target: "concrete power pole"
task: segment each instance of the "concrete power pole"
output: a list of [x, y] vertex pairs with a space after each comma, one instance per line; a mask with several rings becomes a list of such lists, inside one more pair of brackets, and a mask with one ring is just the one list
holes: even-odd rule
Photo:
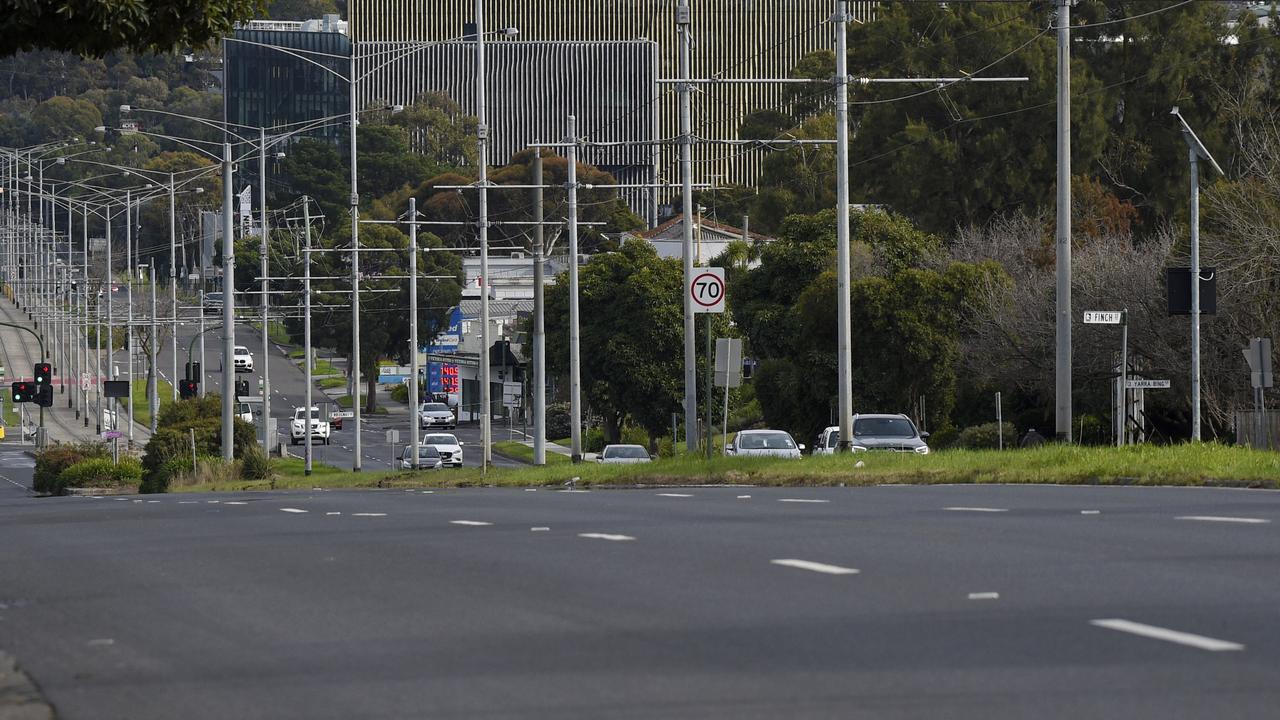
[[1072, 338], [1071, 237], [1072, 233], [1071, 212], [1071, 188], [1070, 29], [1070, 6], [1073, 0], [1058, 0], [1058, 88], [1057, 111], [1057, 156], [1056, 293], [1057, 303], [1056, 326], [1055, 398], [1055, 430], [1058, 440], [1071, 442], [1072, 418]]
[[848, 95], [847, 44], [848, 0], [837, 0], [835, 13], [836, 93], [835, 115], [836, 125], [837, 214], [838, 340], [838, 404], [840, 433], [839, 451], [847, 451], [851, 448], [852, 424], [851, 299], [849, 177]]
[[357, 89], [356, 44], [353, 40], [351, 47], [349, 94], [350, 130], [349, 144], [350, 162], [350, 214], [352, 241], [351, 251], [352, 305], [352, 349], [349, 375], [353, 380], [352, 404], [354, 435], [353, 471], [359, 472], [361, 468], [362, 448], [362, 429], [360, 372], [361, 368], [360, 335], [360, 301], [359, 290], [360, 282], [359, 259], [359, 199], [357, 181], [357, 129], [358, 125], [357, 102]]
[[545, 377], [544, 268], [545, 260], [544, 229], [542, 148], [536, 148], [534, 162], [534, 202], [535, 208], [534, 249], [534, 298], [533, 357], [534, 465], [546, 465], [545, 446], [546, 435], [545, 416], [546, 405], [545, 388], [546, 382]]
[[304, 403], [307, 418], [306, 425], [304, 455], [304, 475], [311, 476], [313, 469], [313, 458], [312, 435], [310, 431], [311, 411], [313, 404], [313, 377], [314, 357], [311, 334], [311, 235], [309, 205], [311, 199], [304, 195], [302, 199], [303, 203], [304, 231], [304, 354], [305, 380]]
[[[260, 246], [261, 297], [262, 320], [262, 341], [263, 349], [261, 373], [262, 377], [262, 426], [263, 450], [270, 454], [273, 438], [269, 435], [271, 431], [270, 425], [271, 409], [269, 365], [270, 344], [269, 333], [269, 231], [266, 204], [266, 145], [265, 128], [259, 128], [259, 203], [261, 239]], [[308, 406], [308, 425], [310, 411]]]
[[491, 459], [491, 426], [489, 348], [490, 317], [489, 296], [490, 282], [488, 260], [488, 196], [487, 191], [488, 131], [486, 109], [486, 76], [484, 30], [484, 0], [475, 0], [476, 52], [476, 95], [478, 188], [479, 220], [478, 226], [480, 254], [481, 326], [481, 346], [479, 359], [481, 402], [480, 424], [482, 448], [482, 475], [486, 471]]
[[409, 379], [410, 435], [412, 451], [410, 457], [411, 468], [415, 470], [419, 469], [419, 454], [418, 454], [420, 422], [417, 411], [419, 395], [417, 358], [419, 350], [418, 328], [417, 259], [418, 248], [417, 239], [417, 221], [416, 198], [411, 196], [408, 200], [409, 244], [410, 325], [409, 350], [410, 366]]
[[234, 247], [234, 230], [233, 209], [234, 205], [232, 148], [230, 143], [223, 143], [223, 229], [222, 258], [223, 273], [222, 294], [223, 331], [222, 428], [222, 460], [230, 463], [234, 458], [234, 434], [233, 409], [235, 386], [234, 353], [235, 336], [234, 319], [234, 272], [235, 268]]
[[582, 460], [582, 428], [579, 303], [578, 235], [577, 152], [576, 118], [570, 115], [568, 119], [567, 158], [568, 226], [569, 264], [569, 341], [570, 363], [571, 437], [571, 459], [575, 464]]
[[681, 82], [679, 86], [680, 170], [682, 189], [682, 234], [684, 337], [684, 409], [686, 450], [690, 453], [697, 451], [697, 393], [695, 324], [691, 297], [688, 291], [693, 279], [693, 237], [692, 158], [691, 57], [691, 12], [689, 0], [680, 0], [676, 12], [676, 21], [680, 47], [679, 69]]

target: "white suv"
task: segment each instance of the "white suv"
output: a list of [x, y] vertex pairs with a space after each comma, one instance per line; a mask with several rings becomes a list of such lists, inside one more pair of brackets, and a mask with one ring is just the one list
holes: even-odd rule
[[290, 432], [291, 444], [295, 445], [305, 442], [308, 424], [313, 441], [317, 440], [326, 445], [330, 444], [330, 425], [327, 419], [322, 418], [318, 407], [311, 407], [309, 422], [306, 409], [300, 406], [294, 410], [294, 415], [290, 425]]
[[248, 348], [243, 346], [235, 346], [233, 354], [234, 369], [236, 373], [245, 372], [253, 372], [254, 368], [254, 364], [253, 357]]

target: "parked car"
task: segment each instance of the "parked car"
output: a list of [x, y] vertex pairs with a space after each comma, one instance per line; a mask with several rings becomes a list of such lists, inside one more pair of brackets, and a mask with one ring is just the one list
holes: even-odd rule
[[234, 416], [246, 422], [252, 423], [255, 421], [253, 409], [249, 402], [236, 402], [234, 408]]
[[438, 452], [441, 458], [442, 464], [446, 466], [463, 467], [463, 456], [462, 443], [454, 434], [429, 434], [421, 439], [421, 444], [434, 447]]
[[647, 449], [641, 445], [621, 444], [607, 445], [597, 457], [597, 462], [605, 464], [634, 464], [651, 462], [652, 458]]
[[[432, 445], [418, 445], [417, 452], [418, 469], [437, 470], [441, 468], [443, 463], [440, 452]], [[405, 446], [402, 451], [400, 469], [412, 469], [412, 463], [414, 450], [414, 446]]]
[[221, 309], [223, 304], [223, 292], [209, 292], [204, 294], [203, 298], [204, 307], [210, 309]]
[[321, 416], [319, 408], [313, 406], [308, 413], [305, 407], [296, 407], [290, 426], [290, 434], [291, 444], [295, 445], [305, 442], [309, 430], [313, 442], [317, 441], [326, 445], [330, 444], [330, 426]]
[[[913, 422], [904, 414], [858, 414], [853, 416], [853, 436], [851, 448], [854, 452], [876, 451], [913, 452], [917, 454], [928, 454], [930, 450], [925, 441], [930, 435], [926, 432], [919, 432]], [[834, 454], [839, 438], [839, 427], [827, 427], [819, 437], [819, 443], [814, 450], [814, 454]]]
[[247, 372], [253, 372], [254, 368], [254, 362], [252, 354], [247, 347], [241, 346], [235, 346], [233, 354], [234, 369], [236, 373]]
[[799, 459], [806, 446], [796, 443], [790, 434], [784, 431], [763, 429], [761, 430], [748, 430], [739, 432], [725, 449], [726, 456], [757, 456]]
[[420, 427], [424, 429], [437, 428], [454, 429], [457, 423], [453, 412], [446, 403], [432, 402], [425, 402], [420, 405], [418, 411]]

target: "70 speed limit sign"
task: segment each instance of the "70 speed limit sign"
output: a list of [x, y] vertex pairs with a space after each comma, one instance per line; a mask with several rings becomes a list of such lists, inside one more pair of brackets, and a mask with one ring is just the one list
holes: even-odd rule
[[725, 290], [724, 269], [713, 267], [696, 267], [693, 273], [692, 280], [688, 289], [692, 303], [693, 313], [724, 313]]

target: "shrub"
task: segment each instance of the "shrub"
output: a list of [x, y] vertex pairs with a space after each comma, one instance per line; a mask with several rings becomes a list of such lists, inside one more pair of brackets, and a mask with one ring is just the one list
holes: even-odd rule
[[270, 463], [265, 451], [257, 444], [245, 448], [241, 458], [242, 465], [241, 474], [242, 479], [262, 480], [271, 477]]
[[[994, 422], [966, 428], [959, 434], [958, 446], [965, 449], [996, 449], [999, 445], [999, 426]], [[1018, 437], [1015, 426], [1011, 423], [1005, 421], [1003, 428], [1004, 446], [1008, 448], [1017, 447]]]
[[[196, 455], [219, 455], [221, 448], [221, 399], [219, 395], [209, 394], [202, 398], [195, 398], [165, 406], [157, 418], [158, 429], [144, 448], [143, 466], [147, 492], [163, 492], [173, 478], [162, 470], [171, 459], [178, 458], [190, 459], [192, 453], [191, 436], [194, 430]], [[233, 452], [239, 457], [247, 448], [256, 444], [254, 426], [236, 417], [234, 421]]]
[[64, 470], [77, 463], [89, 459], [110, 457], [105, 445], [87, 444], [75, 445], [55, 445], [37, 453], [35, 469], [33, 477], [33, 490], [40, 493], [60, 494], [65, 486], [59, 484], [59, 477]]
[[146, 474], [139, 486], [139, 492], [143, 494], [167, 492], [170, 486], [176, 484], [182, 484], [182, 479], [184, 475], [192, 471], [192, 461], [188, 455], [179, 455], [168, 460], [156, 470]]
[[68, 488], [109, 488], [138, 487], [143, 475], [141, 463], [135, 458], [126, 456], [120, 458], [118, 464], [107, 458], [93, 458], [80, 461], [64, 469], [57, 478], [58, 494], [62, 494]]
[[605, 443], [605, 438], [603, 429], [599, 428], [589, 428], [583, 435], [582, 441], [583, 445], [583, 452], [593, 452], [597, 453], [603, 450]]
[[551, 439], [559, 439], [568, 437], [572, 434], [571, 408], [569, 403], [550, 403], [546, 409], [546, 429], [547, 437]]
[[390, 396], [393, 401], [407, 404], [409, 400], [409, 389], [408, 385], [402, 383], [393, 386], [390, 392]]
[[[960, 431], [954, 427], [948, 427], [937, 431], [932, 432], [927, 442], [931, 449], [938, 450], [950, 449], [956, 447], [959, 442], [960, 436]], [[1006, 434], [1006, 443], [1009, 443], [1008, 437]]]

